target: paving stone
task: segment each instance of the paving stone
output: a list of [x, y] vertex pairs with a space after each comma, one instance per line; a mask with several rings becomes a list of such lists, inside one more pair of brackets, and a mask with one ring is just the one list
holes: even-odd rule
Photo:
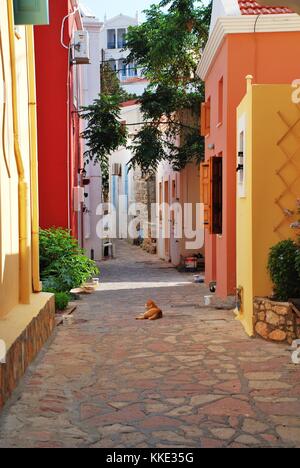
[[280, 373], [273, 372], [269, 372], [265, 371], [267, 372], [249, 372], [245, 373], [245, 377], [249, 380], [266, 380], [268, 381], [280, 379], [281, 375]]
[[281, 381], [262, 381], [257, 380], [253, 381], [249, 381], [249, 384], [248, 384], [251, 389], [260, 389], [264, 390], [269, 389], [269, 390], [276, 389], [288, 389], [292, 386], [291, 385]]
[[234, 436], [235, 432], [236, 431], [230, 428], [216, 428], [214, 429], [210, 429], [210, 430], [214, 436], [218, 439], [224, 440], [228, 440], [232, 438]]
[[262, 433], [266, 431], [268, 427], [267, 425], [257, 420], [251, 419], [245, 419], [242, 428], [242, 430], [247, 433], [253, 434], [258, 433]]
[[240, 435], [236, 440], [235, 438], [235, 442], [246, 445], [252, 445], [259, 446], [259, 441], [255, 438], [253, 436], [247, 435]]
[[[0, 415], [0, 447], [52, 448], [59, 447], [139, 448], [152, 446], [168, 448], [209, 447], [299, 447], [300, 415], [300, 368], [291, 364], [291, 352], [280, 344], [267, 342], [260, 339], [250, 340], [234, 317], [226, 311], [203, 309], [179, 305], [199, 304], [208, 291], [205, 285], [194, 284], [192, 274], [180, 273], [157, 258], [123, 242], [116, 242], [117, 259], [101, 263], [101, 282], [99, 292], [82, 298], [77, 304], [74, 324], [57, 329], [52, 339], [30, 367], [25, 378], [11, 401]], [[164, 312], [164, 318], [155, 322], [135, 320], [136, 315], [144, 310], [144, 303], [149, 297], [156, 301]]]
[[297, 444], [299, 448], [300, 446], [300, 428], [280, 426], [279, 425], [276, 429], [276, 430], [279, 436], [285, 441], [293, 442]]
[[201, 395], [195, 396], [191, 398], [191, 405], [194, 406], [198, 406], [206, 404], [219, 399], [223, 397], [223, 395], [220, 395], [209, 394], [205, 395]]
[[224, 398], [208, 405], [201, 407], [200, 411], [206, 414], [213, 415], [239, 416], [240, 415], [249, 416], [253, 416], [253, 411], [250, 405], [246, 402], [237, 399], [231, 398]]

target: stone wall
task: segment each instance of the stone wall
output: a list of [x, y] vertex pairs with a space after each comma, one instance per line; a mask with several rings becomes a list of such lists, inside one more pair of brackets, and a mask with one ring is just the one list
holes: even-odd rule
[[[130, 201], [140, 204], [141, 208], [139, 214], [141, 221], [142, 226], [145, 227], [143, 234], [143, 239], [141, 239], [141, 244], [144, 249], [150, 253], [155, 254], [156, 252], [156, 240], [151, 238], [151, 228], [155, 223], [155, 219], [152, 219], [151, 215], [152, 215], [151, 207], [156, 201], [156, 181], [155, 176], [143, 176], [141, 169], [138, 167], [134, 169], [133, 180], [134, 186], [133, 195], [132, 193], [133, 199]], [[128, 241], [132, 243], [131, 239]]]
[[53, 296], [45, 306], [33, 320], [29, 323], [27, 327], [11, 346], [7, 352], [5, 364], [0, 364], [0, 411], [6, 402], [10, 397], [15, 388], [17, 387], [27, 368], [35, 358], [54, 330], [55, 324], [55, 301]]
[[256, 334], [267, 340], [278, 342], [288, 342], [290, 345], [294, 339], [300, 338], [300, 320], [293, 305], [290, 303], [275, 302], [265, 298], [255, 298], [254, 303], [254, 329]]

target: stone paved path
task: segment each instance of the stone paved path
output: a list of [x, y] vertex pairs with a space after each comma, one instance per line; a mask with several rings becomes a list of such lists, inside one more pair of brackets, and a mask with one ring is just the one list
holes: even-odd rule
[[[191, 283], [191, 275], [181, 274], [137, 248], [124, 243], [119, 246], [119, 259], [103, 264], [101, 291], [80, 301], [73, 324], [57, 328], [52, 340], [31, 367], [24, 381], [0, 417], [0, 447], [152, 447], [300, 447], [300, 366], [292, 365], [288, 347], [247, 338], [239, 323], [234, 320], [232, 312], [201, 307], [206, 290], [204, 286]], [[163, 320], [152, 322], [134, 321], [135, 316], [143, 310], [143, 305], [148, 298], [153, 298], [164, 308], [165, 316]]]

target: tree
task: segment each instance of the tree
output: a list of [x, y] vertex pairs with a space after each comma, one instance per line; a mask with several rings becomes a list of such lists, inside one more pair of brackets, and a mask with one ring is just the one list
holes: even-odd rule
[[80, 117], [87, 121], [87, 125], [86, 130], [82, 132], [81, 137], [86, 141], [88, 149], [84, 152], [85, 164], [93, 163], [100, 164], [102, 175], [102, 182], [104, 194], [107, 193], [109, 186], [109, 155], [119, 147], [127, 144], [127, 135], [126, 128], [121, 121], [121, 103], [130, 99], [135, 99], [136, 95], [130, 95], [121, 88], [118, 77], [111, 67], [109, 63], [106, 62], [101, 65], [101, 71], [100, 75], [101, 83], [101, 92], [98, 98], [91, 105], [81, 108]]
[[[152, 5], [146, 12], [146, 21], [141, 25], [129, 28], [127, 36], [127, 48], [129, 52], [128, 63], [135, 62], [149, 80], [150, 84], [140, 100], [144, 119], [144, 124], [140, 131], [135, 135], [131, 149], [134, 155], [131, 161], [130, 166], [140, 165], [145, 172], [154, 172], [161, 160], [168, 160], [178, 170], [183, 168], [187, 163], [194, 160], [199, 161], [203, 158], [204, 148], [203, 139], [199, 134], [200, 105], [204, 98], [204, 85], [196, 73], [200, 52], [207, 40], [211, 15], [212, 1], [207, 7], [201, 0], [163, 0], [157, 5]], [[188, 117], [185, 111], [189, 111]]]
[[85, 164], [89, 164], [91, 162], [95, 164], [99, 163], [101, 168], [103, 183], [103, 188], [105, 192], [108, 188], [109, 176], [109, 156], [113, 151], [117, 150], [119, 146], [126, 145], [127, 139], [126, 127], [122, 123], [120, 119], [120, 106], [122, 99], [119, 94], [110, 95], [100, 94], [98, 99], [94, 100], [93, 104], [82, 108], [80, 115], [83, 119], [87, 120], [87, 126], [86, 130], [82, 132], [82, 138], [86, 140], [88, 149], [84, 152]]

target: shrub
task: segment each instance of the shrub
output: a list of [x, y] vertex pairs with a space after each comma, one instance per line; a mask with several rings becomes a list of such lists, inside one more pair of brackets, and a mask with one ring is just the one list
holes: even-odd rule
[[293, 240], [286, 240], [280, 242], [271, 248], [269, 256], [268, 267], [269, 272], [274, 285], [275, 298], [282, 301], [286, 301], [292, 298], [300, 297], [300, 256], [299, 247]]
[[40, 258], [41, 278], [43, 282], [43, 287], [44, 291], [53, 292], [69, 292], [71, 289], [79, 287], [90, 278], [99, 274], [96, 263], [84, 255], [84, 251], [79, 247], [77, 242], [66, 229], [53, 229], [40, 231]]
[[299, 247], [296, 253], [296, 255], [295, 264], [299, 279], [300, 277], [300, 245], [299, 243]]
[[55, 292], [55, 299], [56, 309], [62, 311], [66, 309], [68, 305], [70, 300], [70, 295], [65, 292]]

